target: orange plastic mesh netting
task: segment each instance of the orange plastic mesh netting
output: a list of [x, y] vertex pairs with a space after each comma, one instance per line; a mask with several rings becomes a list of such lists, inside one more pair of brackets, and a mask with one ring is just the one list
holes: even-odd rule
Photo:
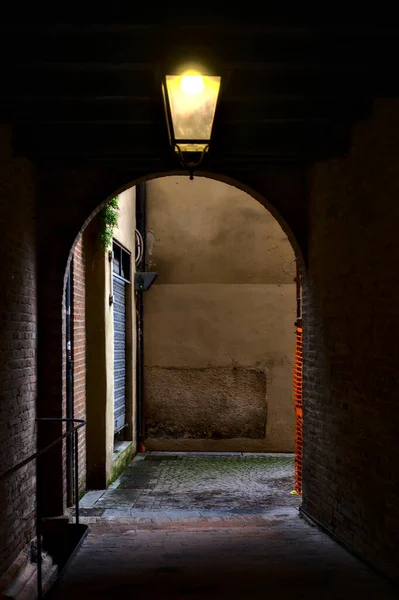
[[303, 341], [302, 336], [303, 332], [302, 327], [297, 326], [296, 331], [296, 345], [294, 359], [294, 373], [293, 378], [294, 398], [296, 418], [295, 447], [295, 492], [301, 495], [302, 489], [302, 442], [303, 438], [302, 423], [302, 384], [303, 362]]

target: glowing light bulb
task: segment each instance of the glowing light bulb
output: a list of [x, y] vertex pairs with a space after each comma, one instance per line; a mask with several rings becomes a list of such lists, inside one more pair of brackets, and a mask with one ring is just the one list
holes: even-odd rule
[[181, 82], [180, 87], [183, 92], [190, 96], [200, 94], [205, 88], [203, 77], [200, 75], [183, 75], [181, 78]]

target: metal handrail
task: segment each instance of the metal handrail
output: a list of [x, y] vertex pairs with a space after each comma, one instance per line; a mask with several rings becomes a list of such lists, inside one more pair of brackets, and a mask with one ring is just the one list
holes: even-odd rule
[[[75, 428], [67, 432], [39, 451], [38, 451], [31, 455], [27, 458], [13, 466], [0, 473], [0, 481], [6, 478], [24, 466], [25, 466], [46, 452], [54, 446], [60, 441], [70, 435], [74, 432]], [[82, 427], [86, 424], [86, 421], [79, 419], [67, 419], [37, 418], [36, 421], [40, 421], [79, 422], [81, 425], [76, 426], [76, 430]]]
[[37, 543], [37, 591], [39, 600], [43, 599], [42, 564], [42, 543], [41, 536], [42, 532], [41, 525], [40, 505], [38, 489], [39, 489], [38, 481], [39, 477], [38, 459], [49, 450], [68, 436], [73, 436], [75, 471], [75, 522], [79, 526], [79, 487], [78, 489], [79, 477], [78, 444], [78, 430], [86, 425], [86, 421], [82, 419], [66, 418], [36, 418], [37, 422], [54, 422], [79, 423], [71, 429], [63, 434], [46, 446], [15, 465], [5, 470], [0, 476], [0, 481], [8, 477], [36, 459], [36, 507], [35, 524]]

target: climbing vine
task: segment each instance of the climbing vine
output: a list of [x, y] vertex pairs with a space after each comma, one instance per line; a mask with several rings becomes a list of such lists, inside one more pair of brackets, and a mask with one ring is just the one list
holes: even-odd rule
[[109, 250], [111, 247], [114, 229], [118, 226], [119, 198], [119, 196], [116, 196], [110, 200], [102, 210], [100, 214], [101, 220], [100, 238], [105, 251]]

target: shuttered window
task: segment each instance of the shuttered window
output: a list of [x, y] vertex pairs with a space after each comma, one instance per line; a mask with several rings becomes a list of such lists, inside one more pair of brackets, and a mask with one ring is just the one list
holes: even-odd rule
[[114, 429], [115, 433], [121, 431], [126, 425], [126, 314], [126, 302], [127, 290], [130, 280], [130, 254], [118, 244], [114, 241], [113, 246], [113, 291], [114, 301], [113, 305], [114, 325]]

